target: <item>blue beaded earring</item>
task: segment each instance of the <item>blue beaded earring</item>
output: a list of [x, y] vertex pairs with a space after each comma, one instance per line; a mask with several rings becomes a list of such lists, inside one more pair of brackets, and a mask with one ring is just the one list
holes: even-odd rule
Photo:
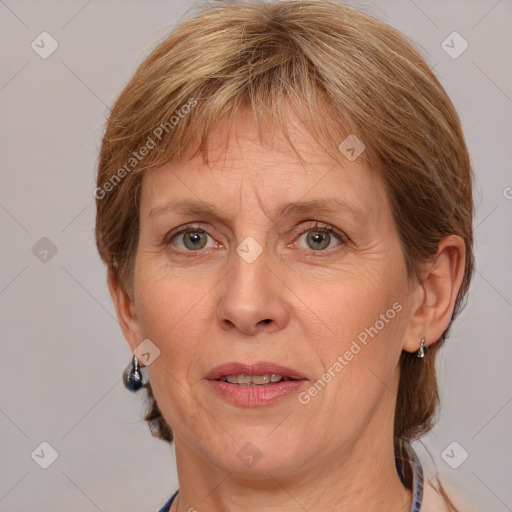
[[131, 364], [124, 370], [123, 375], [123, 382], [126, 388], [131, 391], [135, 392], [144, 386], [143, 379], [138, 360], [134, 354]]

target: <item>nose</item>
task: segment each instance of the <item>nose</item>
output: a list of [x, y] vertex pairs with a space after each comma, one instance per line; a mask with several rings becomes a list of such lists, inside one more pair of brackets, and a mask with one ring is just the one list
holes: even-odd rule
[[272, 269], [264, 251], [255, 261], [248, 263], [235, 252], [232, 256], [233, 262], [230, 270], [224, 280], [217, 311], [218, 323], [223, 330], [230, 331], [239, 331], [247, 335], [255, 335], [261, 332], [271, 333], [283, 329], [289, 320], [289, 311], [285, 295], [287, 289], [283, 282], [277, 277], [278, 273]]

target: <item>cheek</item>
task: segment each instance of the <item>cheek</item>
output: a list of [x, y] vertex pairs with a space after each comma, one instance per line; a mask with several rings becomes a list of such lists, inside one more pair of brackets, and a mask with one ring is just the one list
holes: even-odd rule
[[202, 321], [204, 309], [208, 299], [208, 292], [214, 285], [213, 278], [190, 276], [190, 271], [185, 271], [188, 275], [174, 271], [167, 265], [155, 265], [153, 261], [145, 261], [142, 257], [135, 279], [136, 308], [142, 328], [144, 336], [164, 345], [165, 350], [172, 349], [176, 345], [188, 346], [197, 339], [197, 333]]
[[[211, 307], [208, 303], [208, 294], [214, 284], [205, 279], [196, 278], [186, 279], [161, 266], [153, 266], [148, 261], [146, 265], [141, 264], [135, 278], [136, 308], [140, 323], [142, 336], [151, 340], [160, 349], [160, 355], [148, 368], [148, 373], [156, 399], [166, 409], [173, 410], [180, 409], [178, 402], [183, 394], [184, 383], [189, 381], [189, 376], [197, 374], [196, 365], [200, 344], [205, 342], [205, 333], [211, 325]], [[169, 419], [168, 414], [164, 415]]]
[[359, 410], [363, 416], [366, 412], [360, 409], [362, 403], [369, 412], [384, 391], [400, 357], [403, 330], [406, 324], [406, 309], [403, 303], [405, 281], [401, 273], [382, 270], [373, 272], [347, 273], [341, 278], [322, 285], [320, 291], [312, 293], [310, 284], [304, 284], [304, 292], [309, 291], [304, 301], [315, 314], [309, 314], [301, 326], [312, 346], [312, 350], [319, 361], [319, 377], [326, 385], [317, 403], [328, 402], [341, 410]]
[[199, 421], [199, 411], [195, 407], [195, 402], [190, 400], [189, 377], [194, 372], [200, 343], [204, 342], [207, 317], [206, 307], [208, 300], [208, 291], [213, 287], [201, 279], [186, 280], [174, 274], [167, 269], [141, 265], [141, 271], [136, 276], [135, 284], [137, 301], [136, 306], [143, 336], [150, 339], [160, 349], [160, 355], [147, 369], [155, 398], [163, 415], [169, 424], [178, 432], [190, 430], [190, 422]]
[[400, 316], [398, 309], [403, 310], [401, 302], [404, 295], [401, 276], [395, 275], [382, 269], [372, 269], [367, 267], [364, 272], [354, 270], [342, 272], [330, 279], [325, 279], [316, 287], [312, 287], [310, 281], [297, 282], [293, 288], [296, 294], [304, 304], [302, 314], [298, 312], [296, 317], [313, 344], [318, 339], [316, 349], [323, 354], [333, 356], [349, 348], [352, 341], [358, 338], [364, 342], [366, 336], [372, 339], [379, 334], [379, 338], [394, 338], [398, 328]]

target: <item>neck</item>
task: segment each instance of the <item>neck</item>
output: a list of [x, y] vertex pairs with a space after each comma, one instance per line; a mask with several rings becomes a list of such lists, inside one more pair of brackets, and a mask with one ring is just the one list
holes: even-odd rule
[[264, 510], [270, 512], [317, 510], [335, 510], [339, 512], [392, 512], [409, 512], [411, 505], [411, 491], [404, 488], [399, 478], [392, 473], [394, 467], [394, 463], [392, 468], [383, 463], [381, 471], [371, 468], [363, 474], [357, 470], [358, 464], [354, 464], [350, 472], [338, 468], [337, 472], [329, 472], [324, 468], [305, 474], [303, 479], [277, 478], [271, 476], [268, 481], [248, 481], [223, 472], [210, 473], [209, 478], [196, 478], [191, 485], [180, 484], [180, 491], [172, 507], [173, 512], [197, 511], [220, 512], [229, 511], [252, 512]]
[[176, 456], [180, 487], [180, 491], [171, 508], [171, 512], [185, 512], [191, 510], [214, 512], [228, 511], [247, 512], [260, 511], [271, 512], [315, 510], [335, 510], [339, 512], [409, 512], [412, 500], [412, 492], [404, 487], [396, 471], [393, 444], [393, 429], [394, 407], [394, 394], [387, 393], [375, 414], [365, 428], [350, 445], [328, 453], [319, 453], [305, 465], [285, 475], [266, 473], [268, 478], [252, 479], [222, 470], [214, 466], [196, 451], [187, 446], [179, 436], [175, 438]]

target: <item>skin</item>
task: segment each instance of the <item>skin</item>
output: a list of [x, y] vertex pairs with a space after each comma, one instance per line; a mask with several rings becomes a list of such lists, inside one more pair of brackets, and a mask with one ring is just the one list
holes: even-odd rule
[[[200, 157], [167, 164], [144, 174], [140, 205], [140, 235], [133, 276], [133, 295], [124, 295], [113, 271], [109, 272], [109, 286], [123, 331], [133, 351], [147, 337], [160, 349], [160, 355], [147, 369], [159, 407], [174, 432], [180, 490], [172, 511], [281, 511], [324, 510], [345, 512], [370, 511], [408, 511], [412, 500], [396, 473], [393, 451], [393, 421], [399, 378], [399, 360], [402, 350], [417, 352], [422, 336], [428, 343], [439, 338], [449, 322], [464, 270], [464, 242], [455, 235], [442, 240], [436, 260], [425, 264], [420, 279], [408, 278], [399, 237], [383, 183], [358, 160], [341, 163], [333, 162], [290, 115], [290, 138], [307, 163], [301, 163], [287, 142], [276, 133], [262, 144], [248, 110], [241, 110], [232, 126], [221, 119], [205, 165]], [[302, 404], [294, 394], [264, 407], [250, 408], [230, 404], [212, 392], [204, 377], [214, 366], [231, 361], [270, 361], [296, 369], [309, 379], [301, 391], [309, 389], [350, 347], [357, 335], [376, 323], [397, 302], [403, 307], [308, 404]], [[279, 216], [274, 212], [287, 202], [338, 198], [358, 209], [359, 216], [343, 209]], [[182, 199], [208, 203], [216, 209], [220, 218], [172, 212], [164, 206]], [[235, 250], [250, 235], [264, 250], [254, 262], [246, 263]], [[252, 467], [245, 467], [236, 454], [248, 442], [255, 446], [262, 458]], [[328, 225], [345, 237], [309, 242], [306, 237]], [[206, 233], [203, 248], [191, 250], [190, 238], [198, 227]], [[172, 234], [189, 224], [188, 247], [181, 236]]]

